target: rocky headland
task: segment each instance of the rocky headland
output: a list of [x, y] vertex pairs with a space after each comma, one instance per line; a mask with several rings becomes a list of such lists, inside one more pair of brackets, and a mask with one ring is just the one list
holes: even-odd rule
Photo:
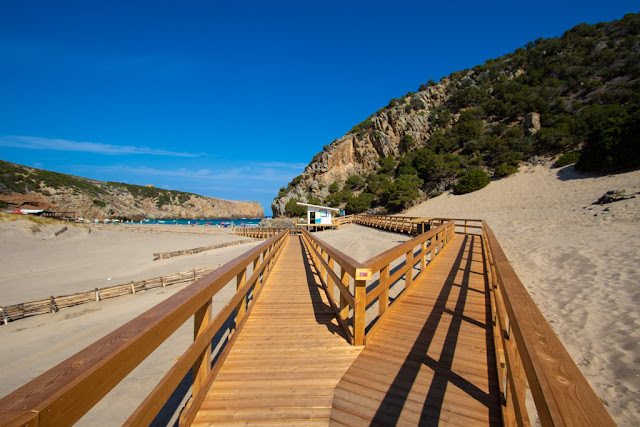
[[0, 209], [6, 210], [23, 209], [43, 209], [61, 212], [72, 212], [77, 216], [91, 219], [122, 218], [137, 220], [144, 218], [175, 219], [208, 218], [259, 218], [265, 216], [260, 203], [253, 201], [234, 201], [198, 195], [191, 193], [113, 182], [105, 182], [37, 169], [0, 160]]

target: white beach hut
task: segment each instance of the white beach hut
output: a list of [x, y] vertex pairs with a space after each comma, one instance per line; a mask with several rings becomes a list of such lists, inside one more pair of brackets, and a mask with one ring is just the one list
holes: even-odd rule
[[338, 214], [340, 212], [339, 209], [323, 206], [303, 203], [297, 202], [297, 206], [303, 206], [307, 208], [307, 225], [332, 225], [332, 213]]

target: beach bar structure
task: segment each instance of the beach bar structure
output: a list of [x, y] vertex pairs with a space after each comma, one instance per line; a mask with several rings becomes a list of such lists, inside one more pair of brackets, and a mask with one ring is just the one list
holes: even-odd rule
[[303, 203], [297, 202], [297, 206], [302, 206], [307, 208], [307, 224], [332, 225], [332, 212], [339, 213], [340, 211], [339, 209], [323, 206]]
[[[300, 227], [264, 233], [264, 242], [205, 276], [0, 400], [0, 425], [21, 426], [70, 425], [76, 422], [187, 321], [193, 321], [193, 341], [124, 423], [129, 426], [157, 424], [204, 425], [408, 425], [529, 426], [538, 420], [542, 426], [615, 426], [614, 421], [520, 281], [488, 224], [481, 219], [421, 218], [375, 215], [352, 215], [349, 222], [410, 235], [414, 237], [361, 263]], [[231, 282], [238, 290], [218, 313], [212, 313], [212, 298]]]

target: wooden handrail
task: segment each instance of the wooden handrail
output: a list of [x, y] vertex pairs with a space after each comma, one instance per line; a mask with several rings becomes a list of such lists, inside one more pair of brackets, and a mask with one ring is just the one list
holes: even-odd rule
[[[366, 261], [364, 265], [371, 269], [372, 274], [380, 273], [378, 284], [367, 292], [366, 299], [367, 307], [378, 298], [378, 314], [372, 322], [373, 324], [366, 336], [367, 340], [376, 332], [379, 321], [387, 312], [389, 305], [389, 291], [391, 287], [404, 277], [406, 289], [410, 287], [413, 280], [413, 271], [416, 264], [420, 263], [420, 269], [416, 278], [426, 273], [426, 268], [453, 237], [455, 224], [452, 220], [395, 247]], [[400, 257], [404, 257], [404, 265], [399, 266], [396, 272], [391, 275], [391, 264]], [[415, 247], [421, 247], [416, 258], [415, 256]], [[398, 297], [394, 302], [402, 299]]]
[[[389, 304], [388, 297], [389, 288], [403, 277], [408, 287], [413, 279], [412, 271], [415, 264], [420, 263], [422, 273], [427, 265], [453, 236], [455, 225], [452, 221], [412, 239], [362, 263], [357, 261], [303, 229], [303, 241], [312, 257], [317, 272], [338, 319], [349, 337], [353, 336], [353, 345], [364, 345], [373, 328], [365, 335], [366, 325], [365, 321], [366, 307], [382, 295], [377, 320], [382, 316]], [[406, 256], [405, 265], [389, 277], [390, 265], [400, 256]], [[366, 290], [366, 283], [377, 272], [381, 272], [378, 284], [374, 289]], [[333, 287], [335, 283], [340, 293], [340, 307], [333, 299]], [[332, 266], [333, 261], [341, 267], [343, 278], [339, 279]], [[416, 246], [422, 247], [419, 256], [415, 259], [413, 255]], [[353, 308], [353, 318], [347, 318], [347, 306]], [[353, 279], [354, 285], [354, 293], [350, 292], [349, 285]], [[359, 273], [367, 274], [365, 281], [360, 278]], [[349, 319], [351, 323], [353, 332], [349, 329]]]
[[[464, 233], [468, 233], [468, 229], [481, 229], [485, 270], [490, 286], [490, 295], [493, 317], [493, 331], [500, 390], [502, 394], [502, 416], [505, 425], [529, 425], [529, 420], [525, 403], [527, 385], [531, 390], [539, 418], [543, 426], [585, 425], [594, 426], [613, 426], [615, 423], [526, 290], [511, 266], [489, 226], [484, 220], [457, 218], [429, 218], [431, 225], [447, 223], [451, 228], [464, 227]], [[371, 259], [365, 263], [375, 272], [381, 270], [379, 285], [367, 293], [367, 306], [377, 298], [388, 301], [388, 289], [382, 283], [391, 283], [406, 274], [409, 268], [406, 264], [389, 278], [389, 266], [380, 268], [388, 259], [401, 256], [404, 250], [416, 247], [412, 242], [422, 236], [424, 245], [438, 228], [413, 239]], [[354, 222], [380, 228], [393, 229], [395, 223], [387, 216], [357, 216]], [[367, 337], [375, 332], [378, 322], [370, 330]], [[379, 303], [380, 316], [386, 313], [386, 307], [381, 308]], [[426, 251], [423, 245], [421, 252]]]
[[[415, 235], [425, 231], [419, 224], [428, 224], [430, 229], [446, 222], [453, 221], [457, 222], [455, 227], [464, 228], [464, 233], [468, 233], [470, 229], [482, 230], [481, 220], [477, 219], [455, 218], [428, 218], [408, 216], [375, 215], [363, 214], [359, 214], [354, 217], [353, 222], [363, 225], [379, 228], [386, 230], [410, 234]], [[475, 222], [475, 225], [468, 222]]]
[[249, 237], [253, 238], [266, 239], [273, 237], [288, 229], [286, 228], [274, 228], [252, 227], [234, 227], [234, 234], [238, 236]]
[[[356, 330], [356, 318], [365, 314], [358, 314], [362, 311], [356, 298], [358, 293], [352, 294], [349, 288], [352, 277], [357, 287], [364, 287], [364, 281], [356, 280], [356, 272], [358, 268], [363, 268], [361, 264], [352, 258], [312, 235], [307, 229], [301, 229], [303, 242], [310, 254], [323, 287], [331, 305], [335, 312], [336, 318], [344, 330], [350, 343], [356, 345], [364, 345], [364, 328], [361, 332]], [[354, 311], [352, 330], [349, 326], [349, 307]], [[339, 291], [339, 299], [335, 302], [333, 293], [335, 284]], [[342, 278], [338, 277], [334, 269], [336, 263], [340, 266]]]
[[485, 265], [489, 276], [492, 296], [491, 300], [494, 318], [494, 337], [501, 390], [504, 396], [503, 417], [506, 424], [526, 418], [525, 398], [526, 382], [529, 385], [542, 425], [611, 426], [615, 424], [599, 399], [519, 279], [487, 223], [483, 221], [483, 243], [486, 260]]
[[[262, 260], [253, 273], [252, 277], [238, 292], [232, 301], [246, 301], [248, 289], [261, 277], [260, 283], [264, 281], [289, 233], [282, 232], [204, 277], [99, 340], [0, 400], [0, 425], [69, 425], [75, 422], [101, 399], [188, 319], [209, 305], [213, 296], [248, 267], [252, 263]], [[133, 420], [151, 420], [164, 403], [162, 399], [171, 391], [177, 377], [183, 378], [185, 369], [190, 369], [193, 357], [201, 355], [207, 346], [207, 339], [220, 320], [220, 315], [196, 336], [193, 344], [168, 375], [171, 379], [162, 383], [151, 393], [159, 399], [133, 414], [143, 413], [141, 417]], [[207, 368], [206, 377], [198, 382], [203, 383], [212, 376]]]

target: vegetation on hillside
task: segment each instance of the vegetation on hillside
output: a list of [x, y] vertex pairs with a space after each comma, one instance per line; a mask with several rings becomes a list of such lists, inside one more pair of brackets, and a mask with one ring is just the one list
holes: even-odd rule
[[16, 193], [25, 194], [29, 192], [36, 192], [49, 197], [48, 188], [59, 190], [67, 189], [77, 193], [83, 193], [88, 195], [92, 198], [94, 205], [103, 208], [107, 206], [103, 196], [110, 194], [121, 194], [124, 190], [137, 199], [146, 198], [155, 199], [157, 208], [166, 205], [181, 205], [189, 201], [196, 194], [116, 182], [100, 182], [65, 174], [28, 167], [0, 160], [0, 194]]
[[[640, 14], [630, 14], [618, 21], [591, 25], [581, 24], [567, 31], [562, 37], [536, 40], [514, 52], [469, 69], [455, 72], [437, 84], [431, 81], [419, 87], [422, 92], [435, 85], [443, 85], [447, 100], [429, 111], [418, 94], [409, 93], [399, 99], [392, 99], [387, 106], [350, 130], [356, 139], [379, 140], [380, 134], [374, 127], [376, 116], [391, 109], [406, 114], [422, 114], [429, 119], [430, 134], [420, 142], [406, 129], [400, 141], [401, 156], [380, 158], [378, 170], [367, 176], [352, 176], [343, 184], [335, 182], [329, 188], [329, 194], [323, 202], [332, 206], [346, 206], [348, 212], [360, 212], [379, 205], [392, 212], [404, 209], [420, 197], [435, 195], [450, 187], [460, 193], [477, 190], [488, 184], [490, 177], [499, 178], [515, 173], [520, 163], [536, 156], [559, 157], [557, 166], [575, 163], [578, 170], [604, 172], [640, 167]], [[536, 112], [540, 118], [540, 130], [522, 120]], [[304, 179], [303, 174], [293, 180], [278, 196], [285, 195]]]

